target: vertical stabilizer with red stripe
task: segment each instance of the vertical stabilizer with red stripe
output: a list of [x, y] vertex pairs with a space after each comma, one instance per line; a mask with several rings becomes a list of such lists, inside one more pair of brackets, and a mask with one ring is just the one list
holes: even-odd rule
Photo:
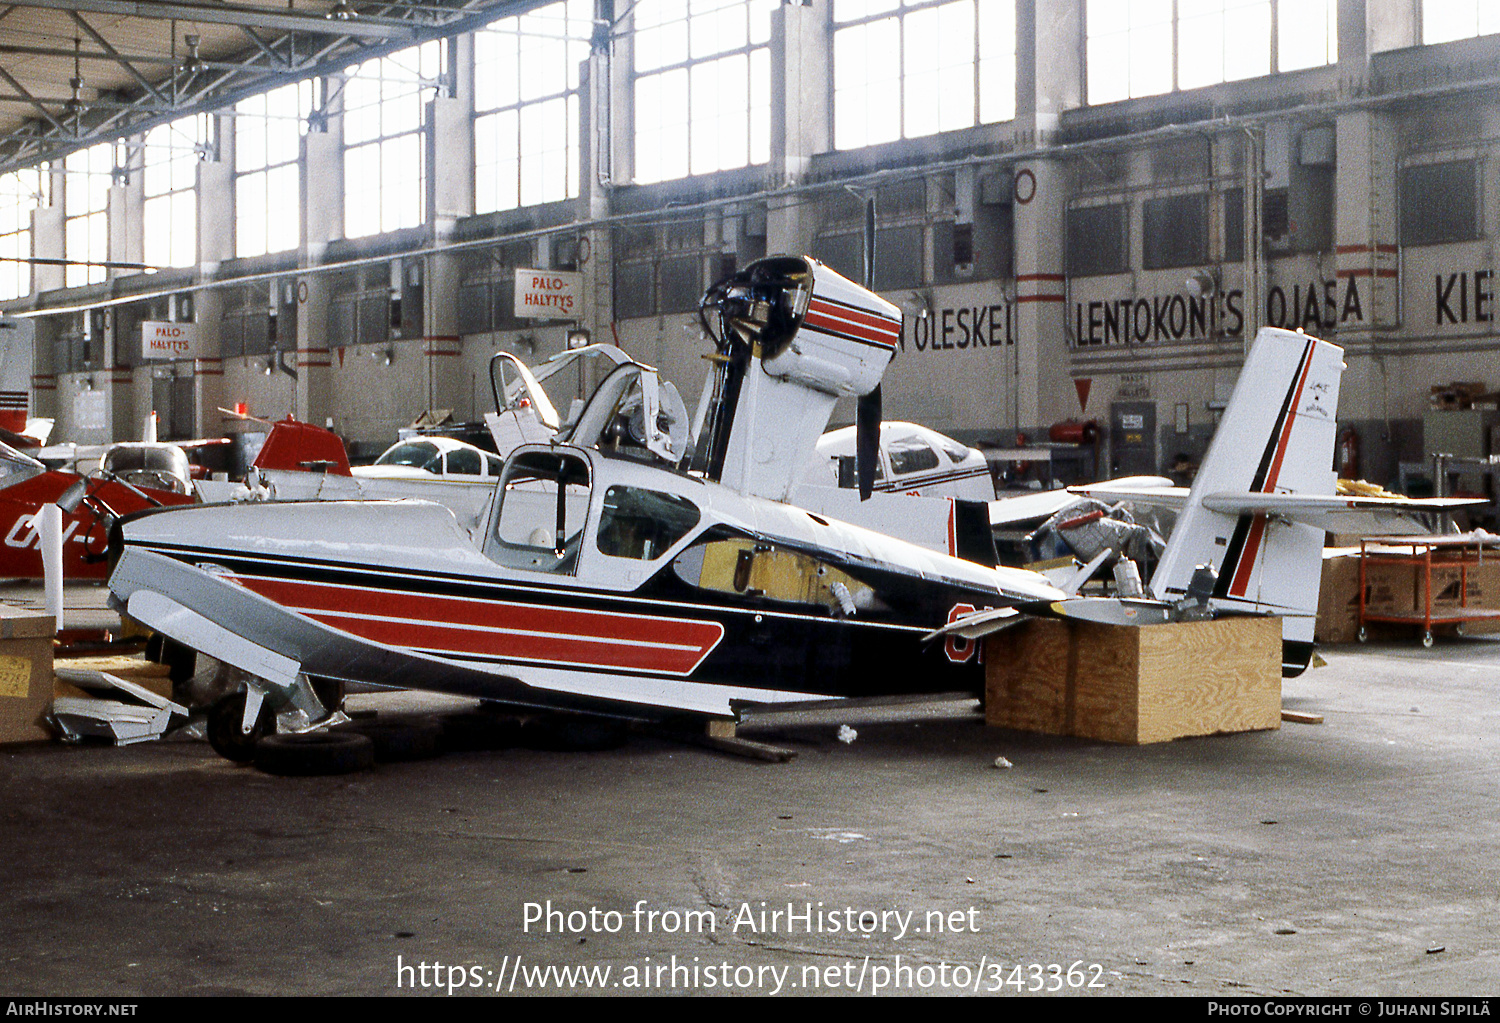
[[1203, 501], [1213, 495], [1286, 494], [1333, 495], [1336, 477], [1332, 467], [1340, 377], [1344, 368], [1341, 348], [1305, 334], [1265, 327], [1259, 333], [1150, 585], [1153, 596], [1163, 600], [1182, 600], [1197, 567], [1210, 564], [1218, 574], [1211, 603], [1219, 611], [1267, 612], [1284, 616], [1285, 655], [1290, 667], [1310, 655], [1321, 571], [1322, 530], [1260, 514], [1210, 510]]

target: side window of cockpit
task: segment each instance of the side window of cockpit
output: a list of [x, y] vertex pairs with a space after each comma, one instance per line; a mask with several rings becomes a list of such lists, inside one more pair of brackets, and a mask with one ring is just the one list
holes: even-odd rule
[[516, 456], [508, 468], [500, 489], [500, 506], [486, 554], [506, 567], [560, 574], [574, 574], [586, 520], [590, 493], [588, 464], [574, 457], [541, 452], [531, 452]]
[[695, 527], [700, 519], [699, 509], [687, 499], [674, 495], [626, 486], [612, 486], [605, 493], [598, 534], [598, 549], [607, 556], [640, 560], [654, 560]]
[[888, 446], [888, 453], [894, 474], [900, 475], [939, 468], [940, 463], [937, 453], [923, 439], [912, 437], [893, 440]]
[[480, 452], [467, 449], [456, 449], [449, 452], [446, 457], [446, 473], [451, 474], [481, 475], [483, 471]]

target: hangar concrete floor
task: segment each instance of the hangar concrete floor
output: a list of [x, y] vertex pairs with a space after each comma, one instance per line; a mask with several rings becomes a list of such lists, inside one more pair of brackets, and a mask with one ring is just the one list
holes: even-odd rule
[[[583, 988], [587, 980], [532, 973], [550, 966], [609, 967], [594, 983], [612, 994], [641, 990], [835, 991], [884, 983], [901, 992], [1055, 986], [1070, 994], [1492, 994], [1500, 969], [1500, 642], [1460, 640], [1326, 651], [1329, 664], [1285, 685], [1285, 706], [1327, 715], [1325, 724], [1132, 748], [986, 729], [969, 703], [800, 715], [760, 723], [741, 733], [798, 750], [794, 762], [768, 765], [641, 735], [612, 752], [469, 752], [342, 777], [278, 778], [219, 759], [202, 741], [168, 741], [122, 748], [41, 745], [0, 750], [0, 990], [12, 995], [377, 994], [439, 990], [452, 980], [527, 993]], [[353, 696], [351, 704], [408, 712], [430, 698]], [[694, 933], [663, 933], [699, 910]], [[834, 738], [842, 722], [859, 731], [851, 745]], [[545, 915], [528, 926], [528, 902]]]

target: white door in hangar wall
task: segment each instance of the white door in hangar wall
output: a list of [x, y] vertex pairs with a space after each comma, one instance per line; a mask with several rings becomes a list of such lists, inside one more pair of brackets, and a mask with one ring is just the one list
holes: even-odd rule
[[1116, 476], [1141, 475], [1154, 475], [1158, 473], [1156, 429], [1156, 403], [1152, 401], [1111, 402], [1110, 425], [1110, 445], [1112, 474]]

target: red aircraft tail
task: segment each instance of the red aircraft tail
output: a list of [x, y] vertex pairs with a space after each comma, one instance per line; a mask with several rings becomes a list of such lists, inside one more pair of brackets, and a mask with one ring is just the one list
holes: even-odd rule
[[345, 476], [351, 476], [350, 465], [344, 444], [336, 434], [312, 424], [299, 422], [289, 416], [274, 424], [252, 466], [263, 469], [310, 470]]

